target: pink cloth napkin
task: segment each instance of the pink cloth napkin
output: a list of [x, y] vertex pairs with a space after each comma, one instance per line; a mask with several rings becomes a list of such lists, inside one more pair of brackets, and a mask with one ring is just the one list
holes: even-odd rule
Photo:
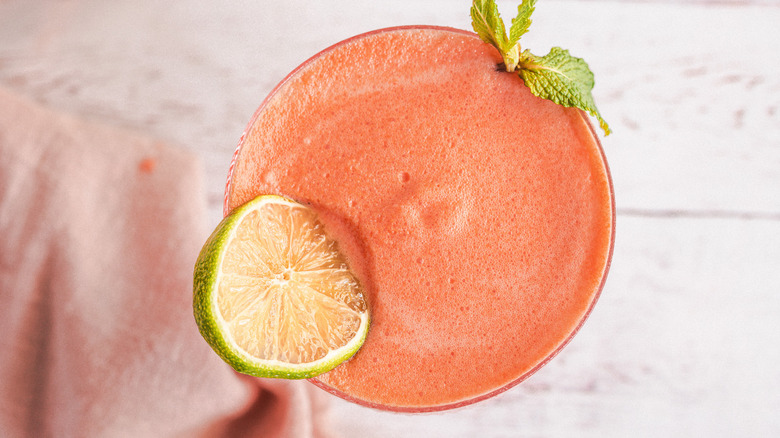
[[0, 437], [323, 437], [328, 395], [307, 383], [246, 378], [235, 373], [214, 354], [200, 336], [192, 315], [192, 273], [195, 259], [210, 230], [204, 229], [205, 215], [199, 163], [191, 154], [118, 129], [87, 122], [43, 108], [0, 88]]

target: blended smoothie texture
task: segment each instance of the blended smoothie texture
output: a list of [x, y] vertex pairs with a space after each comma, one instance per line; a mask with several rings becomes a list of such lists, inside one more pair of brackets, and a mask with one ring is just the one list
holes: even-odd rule
[[254, 117], [238, 148], [227, 191], [226, 211], [265, 193], [283, 195], [314, 207], [365, 287], [373, 321], [365, 344], [353, 358], [317, 379], [317, 384], [347, 398], [369, 405], [400, 410], [429, 409], [472, 401], [510, 386], [534, 371], [567, 342], [586, 317], [599, 294], [608, 268], [614, 233], [614, 209], [608, 168], [593, 130], [581, 112], [533, 96], [517, 75], [499, 71], [500, 55], [472, 33], [447, 28], [419, 27], [378, 31], [348, 40], [320, 53], [296, 70], [268, 97]]

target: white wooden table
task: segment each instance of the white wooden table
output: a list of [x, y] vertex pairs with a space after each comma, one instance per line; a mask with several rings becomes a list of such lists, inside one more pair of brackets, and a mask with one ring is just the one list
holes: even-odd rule
[[[780, 436], [780, 30], [780, 2], [765, 0], [673, 2], [540, 1], [524, 45], [540, 53], [557, 44], [586, 59], [596, 74], [595, 100], [616, 133], [603, 141], [613, 174], [618, 206], [617, 240], [611, 273], [599, 304], [573, 343], [529, 381], [490, 401], [448, 413], [409, 415], [383, 413], [337, 401], [332, 405], [334, 426], [345, 436], [539, 437]], [[244, 2], [195, 1], [183, 2], [73, 0], [58, 2], [7, 0], [0, 2], [0, 83], [50, 107], [168, 140], [202, 156], [211, 225], [219, 221], [223, 184], [232, 152], [249, 117], [272, 87], [303, 60], [341, 39], [376, 28], [407, 24], [437, 24], [469, 29], [468, 1], [445, 0], [376, 2], [303, 0]], [[508, 21], [517, 3], [504, 1], [499, 4]]]

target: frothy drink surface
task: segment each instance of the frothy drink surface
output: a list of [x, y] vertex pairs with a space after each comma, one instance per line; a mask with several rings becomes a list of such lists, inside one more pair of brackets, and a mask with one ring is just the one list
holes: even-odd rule
[[229, 210], [263, 193], [280, 194], [315, 207], [367, 290], [373, 323], [363, 348], [349, 361], [317, 379], [319, 384], [362, 403], [393, 409], [426, 409], [473, 400], [517, 382], [535, 369], [562, 346], [583, 321], [599, 293], [609, 262], [613, 236], [614, 212], [607, 166], [591, 127], [580, 112], [533, 96], [517, 75], [499, 71], [500, 55], [472, 34], [444, 28], [397, 28], [354, 38], [322, 52], [293, 73], [269, 97], [256, 114], [238, 151], [226, 201]]

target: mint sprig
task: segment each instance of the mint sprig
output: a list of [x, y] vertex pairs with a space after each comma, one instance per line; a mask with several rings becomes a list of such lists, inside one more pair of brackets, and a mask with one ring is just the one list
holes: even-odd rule
[[534, 95], [567, 107], [576, 107], [597, 118], [606, 136], [611, 133], [610, 128], [597, 109], [592, 94], [595, 77], [584, 60], [573, 56], [566, 50], [554, 46], [546, 56], [536, 56], [527, 50], [521, 51], [520, 37], [528, 31], [531, 23], [531, 15], [535, 9], [536, 0], [523, 0], [518, 7], [518, 14], [511, 22], [509, 37], [494, 0], [473, 0], [471, 11], [473, 29], [483, 41], [496, 47], [502, 56], [506, 72], [517, 72]]

